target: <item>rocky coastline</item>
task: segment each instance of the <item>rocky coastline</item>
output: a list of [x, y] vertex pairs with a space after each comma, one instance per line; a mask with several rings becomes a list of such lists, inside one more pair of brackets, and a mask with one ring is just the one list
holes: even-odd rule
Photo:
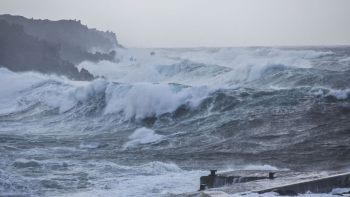
[[54, 74], [60, 76], [67, 76], [69, 79], [90, 81], [96, 78], [85, 69], [78, 70], [75, 66], [84, 61], [97, 62], [105, 60], [106, 61], [117, 62], [115, 48], [125, 48], [119, 44], [114, 33], [109, 31], [105, 32], [94, 29], [90, 29], [79, 21], [75, 20], [63, 20], [57, 21], [29, 19], [21, 16], [14, 16], [6, 14], [7, 15], [0, 15], [0, 66], [15, 72], [35, 71], [45, 74]]

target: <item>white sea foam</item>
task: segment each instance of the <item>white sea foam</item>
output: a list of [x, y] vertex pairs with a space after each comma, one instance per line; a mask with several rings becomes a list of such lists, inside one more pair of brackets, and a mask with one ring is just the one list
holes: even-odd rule
[[[85, 196], [89, 197], [98, 196], [108, 197], [121, 196], [125, 197], [132, 196], [146, 196], [159, 197], [168, 196], [172, 194], [179, 194], [198, 190], [199, 186], [199, 177], [208, 172], [198, 171], [200, 170], [189, 171], [183, 170], [173, 163], [151, 162], [137, 166], [122, 166], [110, 163], [103, 164], [99, 163], [95, 165], [98, 170], [100, 167], [108, 165], [111, 170], [115, 168], [120, 169], [125, 173], [122, 177], [107, 173], [100, 181], [95, 183], [97, 184], [90, 190], [69, 195], [75, 197], [80, 197]], [[98, 171], [89, 173], [97, 175], [95, 176], [100, 176]]]
[[72, 87], [66, 91], [60, 92], [56, 95], [52, 95], [48, 96], [45, 100], [46, 104], [47, 104], [54, 107], [59, 107], [60, 114], [61, 113], [63, 113], [71, 109], [75, 106], [76, 106], [78, 102], [84, 102], [99, 94], [103, 94], [106, 88], [107, 83], [103, 80], [98, 79], [90, 83], [85, 86]]
[[[1, 81], [0, 86], [0, 114], [7, 114], [24, 110], [36, 103], [40, 97], [40, 92], [48, 90], [39, 86], [49, 82], [53, 82], [62, 83], [66, 79], [53, 76], [48, 76], [33, 72], [19, 73], [14, 73], [4, 68], [0, 68], [0, 77]], [[40, 90], [34, 91], [38, 86]]]
[[343, 100], [348, 98], [350, 94], [350, 89], [332, 89], [323, 87], [321, 88], [313, 88], [313, 94], [316, 96], [321, 97], [330, 96], [336, 98], [338, 100]]
[[230, 166], [224, 169], [220, 170], [220, 172], [226, 172], [238, 170], [252, 170], [269, 171], [288, 171], [290, 170], [285, 168], [281, 169], [274, 166], [268, 165], [264, 164], [266, 165], [244, 165], [234, 166]]
[[313, 94], [316, 96], [323, 96], [324, 94], [323, 90], [319, 89], [318, 91]]
[[[279, 169], [276, 167], [268, 165], [246, 165], [248, 166], [244, 166], [244, 170], [258, 170], [269, 171], [273, 171], [282, 170], [280, 169]], [[285, 170], [287, 169], [282, 169]]]
[[133, 134], [132, 134], [127, 138], [131, 139], [123, 145], [123, 149], [129, 149], [134, 148], [140, 145], [152, 143], [157, 142], [163, 139], [163, 136], [158, 134], [156, 134], [154, 130], [148, 129], [144, 127], [138, 129], [136, 129]]
[[350, 62], [350, 57], [348, 57], [346, 58], [340, 59], [339, 62]]
[[106, 90], [107, 101], [107, 105], [105, 110], [105, 114], [114, 113], [123, 113], [125, 119], [129, 120], [134, 117], [137, 119], [142, 119], [148, 117], [152, 117], [173, 112], [182, 105], [185, 105], [191, 108], [195, 108], [199, 106], [203, 100], [209, 96], [215, 89], [209, 88], [204, 86], [202, 87], [195, 87], [181, 88], [177, 86], [166, 84], [159, 84], [139, 83], [132, 85], [117, 85], [110, 83]]
[[[286, 67], [309, 68], [313, 66], [310, 60], [332, 54], [332, 52], [321, 52], [309, 50], [300, 51], [284, 50], [273, 48], [260, 48], [256, 49], [250, 48], [223, 48], [218, 50], [208, 49], [197, 50], [193, 49], [175, 51], [141, 49], [118, 50], [118, 55], [121, 60], [119, 63], [113, 63], [106, 61], [102, 61], [98, 63], [86, 62], [81, 63], [78, 67], [87, 69], [96, 76], [105, 76], [109, 80], [125, 83], [148, 82], [178, 83], [186, 85], [224, 85], [232, 82], [237, 83], [253, 81], [265, 76], [264, 73], [265, 69], [271, 66], [281, 65]], [[230, 68], [233, 70], [228, 73], [222, 67], [222, 72], [214, 71], [218, 66]], [[155, 56], [148, 55], [152, 51], [157, 51]], [[137, 58], [137, 61], [130, 61], [129, 57]], [[206, 66], [203, 70], [199, 63], [204, 63]], [[176, 58], [168, 58], [171, 56]]]
[[99, 148], [102, 144], [98, 142], [87, 142], [86, 141], [82, 142], [79, 146], [79, 148], [88, 149], [92, 149]]
[[338, 99], [338, 100], [342, 100], [347, 99], [350, 93], [350, 89], [345, 89], [343, 90], [332, 90], [329, 92], [329, 96], [330, 95]]
[[[125, 120], [129, 120], [133, 118], [140, 119], [157, 116], [173, 112], [182, 105], [192, 108], [198, 107], [202, 101], [208, 97], [215, 89], [250, 82], [290, 67], [311, 67], [310, 59], [316, 58], [331, 54], [331, 52], [301, 51], [282, 50], [273, 48], [224, 48], [215, 50], [210, 49], [173, 51], [141, 49], [118, 50], [119, 63], [114, 63], [103, 61], [96, 64], [84, 62], [78, 68], [86, 68], [96, 75], [104, 75], [109, 79], [130, 84], [116, 84], [102, 80], [96, 80], [92, 82], [75, 82], [55, 76], [48, 76], [31, 72], [19, 74], [11, 72], [5, 69], [0, 69], [1, 82], [0, 95], [0, 114], [6, 114], [24, 110], [40, 101], [53, 108], [58, 108], [61, 114], [73, 108], [80, 102], [85, 102], [99, 94], [106, 94], [106, 103], [105, 114], [117, 113], [122, 114]], [[345, 99], [348, 94], [347, 90], [329, 93], [339, 99]], [[197, 87], [179, 88], [167, 83], [179, 83], [196, 86]], [[46, 87], [39, 90], [34, 89], [42, 84]], [[156, 56], [150, 56], [150, 51], [156, 51]], [[135, 57], [137, 61], [130, 61], [128, 57]], [[157, 81], [161, 84], [152, 84]], [[179, 58], [169, 58], [170, 56]]]
[[[299, 68], [312, 68], [312, 59], [330, 55], [330, 52], [302, 51], [289, 51], [277, 49], [252, 49], [227, 48], [214, 50], [210, 49], [170, 51], [156, 49], [156, 56], [150, 56], [151, 49], [139, 49], [119, 50], [118, 55], [121, 60], [118, 64], [105, 61], [94, 63], [83, 62], [78, 68], [85, 67], [95, 75], [106, 75], [107, 80], [98, 79], [91, 82], [76, 82], [55, 76], [49, 76], [31, 72], [23, 73], [14, 73], [4, 69], [0, 69], [0, 114], [6, 114], [23, 110], [38, 103], [46, 109], [58, 109], [61, 114], [57, 115], [55, 110], [44, 113], [50, 115], [49, 121], [37, 122], [31, 121], [43, 116], [35, 116], [23, 126], [19, 127], [15, 123], [1, 128], [1, 130], [11, 132], [19, 130], [26, 134], [33, 132], [43, 133], [49, 130], [53, 132], [63, 130], [73, 137], [79, 136], [74, 147], [42, 147], [23, 150], [19, 156], [32, 157], [39, 157], [53, 153], [59, 149], [64, 155], [70, 151], [91, 152], [103, 150], [94, 150], [104, 145], [98, 139], [88, 140], [81, 143], [82, 138], [88, 133], [79, 133], [79, 124], [84, 124], [83, 128], [107, 125], [104, 118], [88, 119], [81, 122], [75, 120], [74, 107], [83, 105], [102, 106], [101, 114], [110, 119], [109, 129], [115, 126], [116, 130], [121, 129], [112, 122], [114, 117], [121, 115], [126, 120], [139, 119], [158, 116], [176, 111], [180, 107], [196, 109], [219, 88], [226, 87], [232, 88], [274, 73], [269, 71]], [[69, 166], [63, 173], [72, 175], [84, 172], [89, 173], [88, 181], [92, 183], [83, 193], [78, 193], [77, 196], [164, 196], [186, 192], [196, 191], [199, 187], [199, 177], [208, 173], [196, 170], [186, 171], [171, 163], [152, 162], [136, 166], [123, 166], [115, 164], [116, 160], [107, 156], [111, 152], [106, 152], [97, 162], [93, 159], [85, 160], [89, 154], [82, 160], [75, 157], [68, 161]], [[125, 149], [148, 147], [168, 138], [148, 128], [138, 128], [127, 140], [123, 147]], [[348, 98], [350, 90], [329, 90], [321, 89], [315, 95], [331, 95], [340, 100]], [[229, 169], [262, 170], [288, 170], [266, 165], [249, 165], [236, 167]], [[50, 180], [57, 177], [59, 173], [42, 173], [41, 180]], [[49, 166], [51, 161], [40, 160], [40, 165]], [[169, 84], [169, 82], [190, 85], [186, 86]], [[67, 115], [72, 122], [65, 125]], [[57, 164], [57, 158], [70, 159], [66, 157], [53, 157]], [[93, 122], [102, 120], [98, 123], [89, 125], [89, 121]], [[95, 99], [102, 103], [89, 103]], [[130, 57], [136, 58], [136, 61], [129, 61]], [[262, 194], [267, 196], [276, 194], [270, 193]], [[31, 131], [26, 131], [27, 124]], [[181, 132], [189, 131], [180, 128]], [[109, 150], [114, 147], [112, 142]], [[16, 177], [13, 182], [20, 180]], [[59, 161], [61, 166], [64, 161]], [[20, 115], [14, 118], [22, 118]], [[32, 125], [39, 123], [37, 127]], [[248, 194], [252, 196], [257, 194]]]
[[[185, 59], [189, 59], [193, 61], [209, 64], [213, 64], [225, 66], [230, 67], [234, 67], [240, 64], [245, 64], [247, 65], [253, 63], [259, 64], [261, 60], [270, 64], [281, 64], [289, 66], [300, 67], [310, 67], [311, 65], [308, 60], [317, 58], [328, 55], [333, 54], [332, 52], [320, 52], [309, 50], [296, 51], [290, 50], [283, 50], [275, 48], [260, 48], [256, 49], [252, 48], [222, 48], [215, 52], [208, 50], [193, 51], [186, 53], [182, 56]], [[248, 60], [251, 62], [246, 62]]]
[[53, 76], [47, 76], [35, 73], [25, 73], [21, 74], [13, 73], [5, 69], [0, 69], [2, 72], [0, 73], [2, 81], [0, 91], [0, 114], [6, 114], [11, 113], [25, 109], [36, 103], [41, 102], [52, 108], [59, 108], [59, 113], [64, 113], [73, 108], [80, 102], [85, 102], [96, 96], [105, 94], [106, 100], [106, 107], [104, 110], [105, 114], [122, 113], [125, 120], [129, 120], [133, 118], [140, 119], [157, 116], [167, 113], [172, 113], [183, 104], [190, 108], [195, 108], [199, 106], [203, 100], [210, 96], [210, 94], [217, 89], [204, 86], [196, 87], [184, 87], [168, 84], [137, 83], [135, 84], [118, 84], [100, 79], [95, 80], [91, 82], [75, 82]]

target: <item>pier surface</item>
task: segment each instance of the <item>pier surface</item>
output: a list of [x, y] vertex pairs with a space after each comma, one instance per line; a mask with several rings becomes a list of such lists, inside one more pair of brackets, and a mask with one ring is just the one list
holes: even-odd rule
[[252, 192], [260, 193], [264, 193], [274, 191], [278, 191], [282, 193], [286, 193], [286, 191], [293, 191], [297, 193], [304, 193], [308, 192], [315, 193], [327, 193], [331, 192], [334, 188], [349, 188], [350, 186], [350, 173], [342, 173], [344, 174], [340, 174], [312, 180], [298, 182], [277, 187], [254, 191]]
[[[207, 185], [207, 191], [218, 191], [230, 194], [243, 194], [251, 192], [260, 193], [270, 192], [273, 191], [282, 193], [286, 191], [288, 192], [293, 191], [297, 193], [305, 193], [309, 191], [313, 193], [329, 193], [335, 188], [350, 188], [350, 173], [347, 173], [335, 171], [307, 172], [281, 171], [275, 171], [274, 178], [269, 178], [269, 171], [250, 171], [241, 170], [235, 171], [215, 174], [215, 177], [211, 174], [207, 176], [202, 176], [199, 183]], [[197, 191], [174, 196], [183, 197], [198, 196], [204, 191]]]

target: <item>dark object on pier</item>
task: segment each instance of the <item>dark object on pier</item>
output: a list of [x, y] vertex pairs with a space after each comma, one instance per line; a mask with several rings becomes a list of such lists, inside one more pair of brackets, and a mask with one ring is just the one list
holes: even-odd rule
[[211, 174], [208, 176], [217, 176], [215, 173], [218, 171], [216, 170], [210, 170]]
[[155, 52], [151, 52], [150, 55], [153, 56], [155, 55]]
[[269, 172], [269, 179], [274, 179], [275, 177], [274, 176], [275, 172]]
[[199, 191], [202, 191], [207, 189], [207, 185], [205, 184], [200, 184], [200, 188]]

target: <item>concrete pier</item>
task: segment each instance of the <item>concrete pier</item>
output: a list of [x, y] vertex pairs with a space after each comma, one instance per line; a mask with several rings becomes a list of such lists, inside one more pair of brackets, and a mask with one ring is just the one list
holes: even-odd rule
[[265, 179], [274, 178], [273, 175], [276, 172], [262, 171], [235, 171], [224, 173], [218, 174], [216, 175], [211, 169], [211, 174], [207, 176], [202, 176], [200, 179], [200, 185], [204, 184], [209, 188], [216, 188], [221, 187], [226, 185], [230, 185], [238, 183], [242, 183], [263, 179]]
[[317, 179], [290, 184], [285, 185], [261, 190], [254, 191], [252, 191], [260, 194], [263, 193], [275, 191], [279, 193], [287, 193], [292, 191], [296, 193], [302, 194], [307, 192], [318, 193], [328, 193], [332, 191], [332, 189], [337, 188], [349, 188], [350, 186], [350, 173], [345, 173], [343, 174], [335, 175], [327, 177]]
[[200, 183], [206, 185], [203, 186], [204, 190], [196, 191], [183, 194], [173, 195], [177, 197], [197, 197], [202, 194], [205, 196], [218, 196], [227, 194], [229, 195], [233, 194], [242, 195], [242, 196], [252, 192], [257, 193], [276, 192], [280, 194], [280, 196], [286, 195], [301, 194], [309, 192], [316, 193], [329, 193], [336, 188], [350, 188], [350, 173], [346, 173], [337, 171], [311, 171], [307, 172], [285, 171], [272, 171], [240, 170], [216, 174], [210, 174], [206, 176], [201, 176]]

